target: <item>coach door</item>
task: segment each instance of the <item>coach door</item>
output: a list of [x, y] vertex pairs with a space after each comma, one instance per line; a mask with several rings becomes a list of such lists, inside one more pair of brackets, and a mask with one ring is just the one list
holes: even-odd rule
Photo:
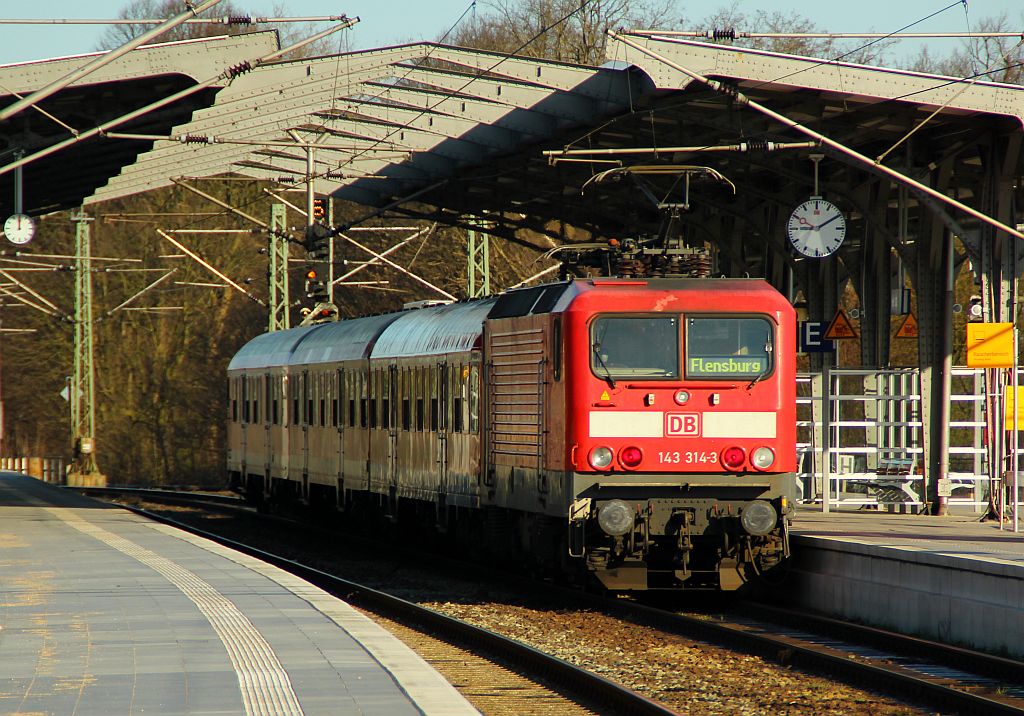
[[332, 424], [336, 429], [337, 451], [338, 458], [337, 463], [338, 467], [337, 478], [337, 503], [340, 508], [345, 506], [345, 487], [344, 483], [345, 467], [345, 436], [346, 417], [345, 413], [346, 399], [346, 390], [345, 369], [339, 369], [335, 372], [334, 379], [335, 383], [332, 404]]
[[240, 448], [242, 460], [242, 471], [243, 475], [247, 474], [249, 459], [247, 448], [248, 426], [250, 419], [249, 386], [248, 376], [243, 374], [240, 379], [240, 404], [241, 408], [240, 415], [241, 430], [240, 431]]
[[431, 429], [435, 432], [436, 437], [435, 444], [438, 475], [438, 499], [439, 520], [444, 517], [443, 510], [446, 503], [448, 488], [448, 466], [449, 462], [448, 447], [448, 416], [449, 394], [448, 369], [447, 363], [441, 362], [436, 365], [433, 390], [431, 391], [430, 408]]
[[264, 473], [268, 480], [271, 474], [274, 457], [274, 451], [272, 429], [272, 419], [273, 381], [271, 375], [268, 373], [263, 375], [263, 387], [264, 399], [260, 418], [261, 417], [264, 428], [263, 432], [264, 452]]
[[398, 427], [398, 400], [399, 390], [398, 386], [399, 374], [398, 366], [393, 364], [388, 366], [386, 374], [386, 383], [382, 392], [382, 397], [385, 396], [382, 408], [382, 421], [384, 421], [388, 431], [387, 448], [387, 468], [386, 477], [390, 492], [397, 490], [399, 480], [398, 469], [398, 455], [399, 449], [398, 440], [399, 434]]

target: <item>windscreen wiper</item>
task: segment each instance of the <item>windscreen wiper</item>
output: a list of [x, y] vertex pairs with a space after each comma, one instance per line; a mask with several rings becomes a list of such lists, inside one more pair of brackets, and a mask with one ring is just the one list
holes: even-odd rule
[[611, 373], [600, 353], [600, 344], [596, 342], [592, 346], [593, 350], [598, 362], [603, 370], [604, 370], [606, 375], [604, 377], [611, 389], [615, 389], [616, 385], [615, 381], [612, 377]]

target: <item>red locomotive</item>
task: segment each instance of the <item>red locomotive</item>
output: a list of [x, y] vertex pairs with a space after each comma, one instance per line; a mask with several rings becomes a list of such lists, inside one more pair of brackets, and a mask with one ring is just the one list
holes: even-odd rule
[[691, 278], [593, 278], [510, 291], [497, 296], [264, 334], [247, 343], [231, 361], [228, 467], [234, 484], [254, 500], [293, 499], [352, 513], [378, 512], [398, 521], [448, 533], [458, 540], [502, 556], [525, 556], [559, 570], [587, 570], [611, 590], [732, 588], [788, 557], [787, 524], [795, 486], [795, 315], [786, 299], [762, 280]]

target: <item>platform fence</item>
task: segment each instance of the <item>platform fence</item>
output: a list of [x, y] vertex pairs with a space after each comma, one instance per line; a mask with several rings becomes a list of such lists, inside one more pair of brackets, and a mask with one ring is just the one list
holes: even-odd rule
[[66, 484], [67, 459], [63, 457], [0, 456], [0, 470], [20, 472], [48, 483], [55, 484]]
[[[818, 374], [799, 374], [797, 406], [798, 484], [802, 502], [822, 504], [824, 509], [850, 507], [905, 512], [920, 512], [926, 501], [920, 370], [914, 368], [878, 370], [866, 369], [831, 369]], [[950, 405], [949, 505], [980, 513], [988, 510], [993, 478], [985, 443], [985, 378], [983, 370], [957, 367], [953, 369]]]

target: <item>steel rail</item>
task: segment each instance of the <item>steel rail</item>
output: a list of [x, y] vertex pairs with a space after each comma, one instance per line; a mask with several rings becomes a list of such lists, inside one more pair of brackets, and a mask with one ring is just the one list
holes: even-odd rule
[[[191, 533], [261, 560], [299, 577], [352, 604], [454, 645], [472, 648], [477, 654], [511, 668], [532, 679], [541, 678], [550, 689], [624, 713], [640, 716], [678, 716], [677, 712], [632, 690], [526, 644], [364, 585], [339, 577], [301, 563], [134, 506], [119, 505], [137, 514]], [[72, 488], [87, 494], [135, 494], [141, 497], [154, 497], [181, 501], [188, 498], [180, 492], [116, 488], [87, 488]], [[238, 500], [218, 495], [195, 495], [194, 500], [229, 504]]]
[[1023, 665], [993, 656], [882, 630], [873, 630], [872, 642], [883, 638], [889, 640], [878, 649], [887, 653], [890, 659], [876, 657], [871, 659], [861, 656], [862, 646], [853, 638], [859, 627], [853, 624], [841, 623], [852, 643], [845, 645], [823, 644], [815, 629], [816, 620], [807, 614], [798, 615], [803, 623], [797, 627], [804, 635], [782, 632], [777, 625], [754, 618], [726, 617], [721, 621], [712, 621], [638, 605], [629, 605], [658, 625], [675, 632], [721, 644], [729, 644], [776, 661], [781, 660], [803, 670], [839, 674], [850, 683], [868, 686], [903, 699], [913, 698], [946, 712], [992, 714], [1024, 714], [1024, 699], [974, 693], [956, 688], [957, 681], [948, 675], [931, 676], [921, 670], [896, 662], [899, 658], [927, 651], [938, 663], [933, 665], [979, 676], [982, 670], [995, 674], [1020, 673]]

